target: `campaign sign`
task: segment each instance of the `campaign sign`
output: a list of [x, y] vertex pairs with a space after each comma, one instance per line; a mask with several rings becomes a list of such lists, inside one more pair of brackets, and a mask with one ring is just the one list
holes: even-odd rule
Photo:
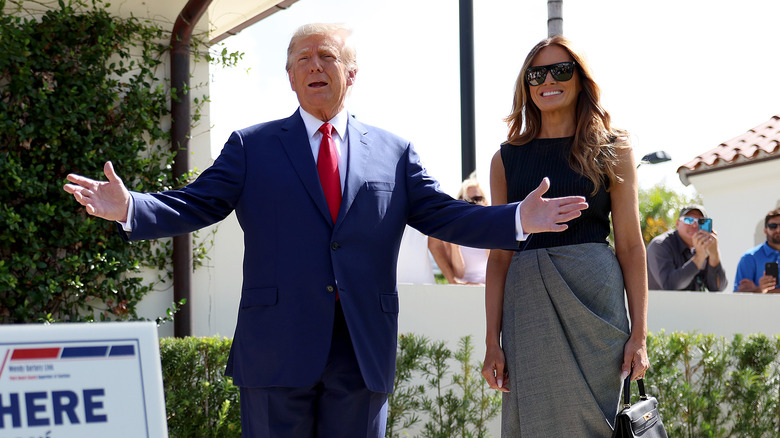
[[156, 326], [151, 322], [123, 322], [119, 323], [65, 323], [46, 325], [0, 325], [0, 438], [23, 438], [146, 437], [150, 438], [167, 437], [160, 357]]

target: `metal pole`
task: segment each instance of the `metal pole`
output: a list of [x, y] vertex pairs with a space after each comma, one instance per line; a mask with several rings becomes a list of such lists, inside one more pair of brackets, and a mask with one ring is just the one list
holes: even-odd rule
[[460, 78], [461, 100], [461, 144], [462, 166], [462, 179], [466, 179], [476, 169], [475, 134], [475, 97], [474, 86], [475, 82], [474, 63], [473, 0], [460, 0]]
[[563, 17], [562, 13], [563, 5], [563, 0], [548, 0], [548, 37], [550, 37], [563, 34]]
[[[174, 178], [178, 178], [189, 171], [188, 150], [191, 123], [189, 85], [190, 69], [190, 43], [193, 29], [210, 4], [212, 0], [189, 0], [177, 18], [171, 36], [171, 85], [174, 90], [171, 96], [171, 127], [172, 147], [176, 154], [172, 168]], [[177, 304], [182, 298], [187, 301], [174, 316], [174, 337], [184, 337], [192, 335], [192, 305], [191, 298], [192, 252], [191, 234], [187, 234], [173, 237], [173, 278], [174, 300]]]

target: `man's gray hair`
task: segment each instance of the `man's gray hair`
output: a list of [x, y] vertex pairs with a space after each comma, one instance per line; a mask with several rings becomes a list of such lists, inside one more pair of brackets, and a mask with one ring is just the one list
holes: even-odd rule
[[292, 51], [295, 44], [300, 40], [314, 35], [331, 36], [340, 36], [344, 42], [341, 55], [341, 61], [345, 64], [348, 71], [352, 71], [357, 70], [356, 50], [351, 40], [353, 31], [348, 25], [337, 23], [311, 23], [300, 26], [293, 35], [290, 41], [287, 52], [286, 70], [289, 71], [292, 67]]

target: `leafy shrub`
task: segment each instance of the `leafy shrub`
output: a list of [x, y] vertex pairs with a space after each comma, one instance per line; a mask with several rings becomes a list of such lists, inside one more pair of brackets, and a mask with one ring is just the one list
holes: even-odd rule
[[[648, 336], [648, 351], [652, 364], [646, 375], [648, 393], [658, 398], [660, 411], [669, 436], [683, 438], [778, 437], [778, 394], [780, 390], [780, 338], [763, 335], [737, 336], [731, 341], [710, 334], [662, 332]], [[403, 334], [399, 336], [394, 393], [389, 396], [386, 437], [393, 438], [415, 435], [425, 437], [487, 437], [487, 423], [499, 413], [501, 399], [499, 393], [489, 389], [480, 374], [481, 365], [472, 360], [473, 348], [469, 337], [462, 337], [454, 354], [442, 341], [434, 342], [414, 334]], [[223, 373], [232, 341], [221, 338], [195, 338], [161, 339], [161, 353], [169, 433], [172, 438], [240, 436], [240, 404], [238, 390]]]
[[[422, 425], [421, 436], [431, 438], [470, 437], [487, 437], [487, 422], [495, 417], [500, 410], [501, 398], [499, 393], [490, 389], [481, 374], [482, 364], [473, 360], [473, 347], [470, 336], [460, 338], [458, 350], [453, 353], [443, 341], [431, 342], [426, 338], [408, 334], [399, 336], [396, 376], [394, 393], [389, 396], [388, 423], [386, 437], [393, 438], [401, 436], [407, 429], [420, 422], [418, 411], [426, 414], [428, 420]], [[459, 368], [452, 372], [451, 366], [454, 362]]]
[[[164, 79], [162, 59], [168, 49], [170, 34], [155, 24], [135, 17], [115, 18], [104, 9], [101, 0], [72, 0], [24, 2], [0, 0], [0, 153], [0, 323], [137, 319], [136, 305], [154, 286], [170, 277], [171, 240], [125, 243], [117, 233], [115, 224], [86, 215], [84, 209], [62, 190], [66, 175], [72, 172], [103, 180], [102, 164], [110, 159], [125, 178], [128, 189], [140, 191], [161, 191], [183, 184], [185, 180], [174, 181], [171, 172], [170, 134], [163, 128], [169, 117], [170, 86]], [[242, 55], [224, 50], [207, 60], [233, 66]], [[138, 274], [144, 266], [163, 271], [153, 283], [145, 285]], [[203, 245], [195, 244], [193, 258], [197, 265], [205, 257]], [[205, 100], [193, 99], [196, 104], [194, 120]]]
[[159, 190], [172, 187], [171, 177], [167, 167], [173, 158], [168, 150], [168, 135], [160, 126], [167, 113], [168, 93], [154, 74], [164, 50], [162, 29], [135, 18], [122, 19], [113, 17], [96, 3], [91, 7], [80, 1], [72, 1], [44, 13], [41, 17], [26, 16], [20, 6], [16, 16], [1, 12], [2, 44], [0, 62], [0, 238], [0, 316], [2, 322], [73, 321], [94, 319], [94, 311], [103, 319], [125, 319], [135, 317], [135, 306], [150, 287], [125, 272], [138, 272], [141, 266], [164, 267], [169, 243], [125, 243], [118, 234], [113, 223], [87, 216], [83, 208], [61, 189], [67, 173], [74, 172], [99, 178], [104, 161], [109, 159], [133, 179], [125, 182], [135, 190]]
[[778, 421], [778, 387], [778, 371], [777, 360], [780, 349], [780, 338], [771, 339], [762, 335], [745, 338], [737, 334], [732, 343], [730, 351], [735, 361], [735, 370], [728, 380], [730, 409], [727, 416], [733, 421], [732, 436], [751, 437], [776, 436], [779, 428]]
[[701, 201], [698, 196], [691, 197], [683, 193], [676, 192], [665, 185], [661, 183], [646, 189], [640, 188], [638, 195], [639, 199], [640, 221], [641, 229], [644, 242], [647, 244], [655, 237], [675, 227], [678, 214], [681, 208], [692, 203], [700, 203]]
[[424, 385], [417, 381], [420, 371], [423, 367], [423, 360], [429, 346], [430, 341], [425, 337], [421, 337], [411, 333], [399, 335], [396, 360], [396, 370], [394, 378], [394, 392], [388, 396], [388, 412], [386, 436], [390, 438], [400, 437], [400, 431], [412, 427], [420, 421], [418, 413], [425, 390]]
[[224, 373], [232, 341], [228, 339], [217, 337], [202, 338], [188, 337], [186, 338], [163, 338], [160, 342], [160, 346], [169, 435], [173, 438], [193, 438], [206, 437], [225, 438], [241, 436], [240, 410], [239, 390]]
[[736, 335], [730, 343], [725, 338], [695, 333], [676, 333], [667, 334], [661, 333], [648, 336], [648, 345], [651, 367], [647, 374], [647, 383], [651, 385], [649, 391], [658, 398], [660, 411], [669, 436], [697, 438], [702, 437], [778, 437], [778, 391], [780, 391], [778, 359], [780, 352], [780, 338], [757, 334], [748, 336]]

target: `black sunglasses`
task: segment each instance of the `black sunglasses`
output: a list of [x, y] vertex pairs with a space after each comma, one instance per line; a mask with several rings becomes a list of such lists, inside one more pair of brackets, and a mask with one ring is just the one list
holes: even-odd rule
[[481, 202], [485, 199], [484, 196], [475, 196], [470, 199], [466, 199], [466, 202], [473, 205]]
[[531, 67], [527, 69], [525, 77], [527, 82], [532, 86], [537, 86], [543, 84], [546, 79], [548, 71], [551, 73], [553, 78], [557, 81], [567, 81], [571, 79], [574, 73], [576, 64], [573, 60], [569, 62], [564, 62], [548, 65]]
[[766, 226], [768, 229], [773, 230], [777, 229], [780, 224], [776, 223], [768, 223]]

